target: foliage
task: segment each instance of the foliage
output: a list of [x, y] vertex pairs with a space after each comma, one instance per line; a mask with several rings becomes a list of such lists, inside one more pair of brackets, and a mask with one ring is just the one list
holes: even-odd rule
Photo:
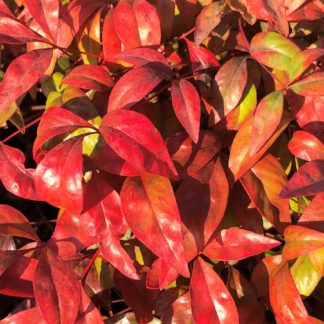
[[[0, 122], [3, 128], [13, 123], [19, 130], [0, 142], [0, 179], [7, 191], [24, 199], [46, 202], [60, 209], [52, 236], [47, 240], [41, 240], [38, 226], [15, 208], [6, 204], [0, 205], [0, 235], [7, 238], [0, 241], [0, 293], [30, 299], [34, 304], [4, 319], [0, 323], [109, 323], [135, 321], [131, 314], [112, 314], [113, 292], [119, 293], [139, 323], [253, 323], [319, 323], [324, 303], [324, 287], [321, 279], [324, 273], [324, 131], [324, 45], [323, 28], [324, 8], [322, 0], [270, 0], [266, 1], [236, 0], [88, 0], [44, 0], [6, 1], [0, 0], [0, 42], [4, 44], [2, 59], [4, 76], [0, 88]], [[34, 169], [25, 167], [25, 153], [6, 142], [15, 135], [39, 121], [32, 154], [37, 165]], [[24, 126], [24, 103], [38, 92], [46, 108], [40, 117]]]

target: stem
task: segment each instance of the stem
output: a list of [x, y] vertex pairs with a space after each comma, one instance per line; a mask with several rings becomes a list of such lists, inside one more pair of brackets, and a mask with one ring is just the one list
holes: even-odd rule
[[111, 301], [112, 304], [116, 303], [120, 303], [126, 301], [123, 299], [119, 299]]
[[57, 221], [57, 219], [54, 219], [50, 220], [38, 221], [30, 222], [31, 225], [33, 225], [45, 224], [52, 223], [56, 223]]
[[[164, 44], [164, 48], [161, 52], [162, 55], [165, 51], [165, 46], [167, 45], [171, 46], [176, 43], [185, 38], [193, 32], [194, 32], [196, 27], [194, 27], [192, 28], [186, 32], [184, 33], [179, 37], [175, 37], [170, 41]], [[160, 48], [161, 50], [161, 47]]]
[[33, 125], [40, 121], [41, 117], [39, 117], [37, 118], [23, 127], [17, 130], [17, 131], [10, 135], [1, 142], [4, 143], [8, 141], [14, 137], [19, 134], [23, 131], [27, 129]]
[[113, 317], [115, 317], [119, 315], [123, 314], [129, 311], [131, 311], [131, 307], [129, 307], [125, 309], [124, 310], [117, 313], [115, 313]]
[[191, 29], [181, 35], [178, 39], [179, 40], [186, 38], [186, 37], [195, 31], [196, 27], [192, 27]]
[[298, 220], [300, 218], [301, 214], [300, 210], [301, 208], [300, 209], [301, 200], [300, 202], [300, 197], [297, 197], [297, 205], [298, 209], [297, 207]]
[[249, 50], [249, 42], [247, 38], [244, 30], [242, 24], [242, 19], [240, 16], [239, 22], [239, 26], [241, 34], [242, 32], [243, 39], [245, 43], [245, 48], [248, 52]]
[[90, 261], [87, 265], [80, 278], [79, 281], [82, 281], [85, 276], [88, 272], [95, 261], [99, 254], [99, 250], [98, 248], [92, 257]]

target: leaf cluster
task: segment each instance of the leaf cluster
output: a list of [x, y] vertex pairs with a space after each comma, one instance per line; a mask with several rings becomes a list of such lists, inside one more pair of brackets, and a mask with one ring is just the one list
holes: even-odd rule
[[[0, 0], [0, 31], [2, 80], [0, 86], [0, 128], [9, 128], [11, 135], [0, 142], [0, 180], [7, 191], [23, 199], [47, 203], [58, 209], [51, 236], [46, 240], [42, 239], [38, 224], [9, 204], [0, 204], [0, 293], [30, 300], [15, 313], [7, 315], [0, 323], [83, 323], [186, 323], [206, 324], [323, 323], [324, 291], [324, 113], [324, 6], [322, 0], [122, 0], [118, 1], [102, 0]], [[25, 167], [27, 152], [10, 144], [9, 140], [37, 122], [37, 134], [31, 144], [35, 168]], [[26, 103], [41, 98], [41, 105], [32, 107], [39, 114], [30, 122]], [[126, 307], [117, 313], [113, 305], [120, 302]]]

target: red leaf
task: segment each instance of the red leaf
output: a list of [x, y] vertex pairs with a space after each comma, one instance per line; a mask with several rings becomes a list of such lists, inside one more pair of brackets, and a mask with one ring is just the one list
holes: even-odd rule
[[83, 177], [82, 144], [83, 136], [70, 139], [58, 145], [51, 150], [46, 155], [38, 165], [36, 169], [35, 178], [35, 184], [40, 197], [55, 206], [65, 208], [69, 211], [74, 214], [80, 213], [83, 207], [82, 181]]
[[166, 75], [164, 74], [165, 66], [158, 63], [152, 62], [139, 67], [135, 68], [128, 72], [120, 78], [114, 87], [109, 98], [108, 107], [108, 111], [112, 111], [118, 109], [126, 108], [130, 108], [138, 102], [142, 100], [148, 94], [160, 83], [165, 79]]
[[184, 294], [176, 299], [168, 309], [164, 317], [163, 318], [163, 322], [167, 323], [182, 324], [192, 324], [193, 320], [191, 308], [191, 303], [189, 291]]
[[282, 252], [284, 258], [288, 260], [294, 259], [301, 255], [305, 254], [314, 250], [324, 247], [324, 233], [301, 226], [297, 225], [291, 225], [285, 229], [284, 235], [285, 239], [285, 245]]
[[323, 3], [319, 0], [315, 0], [311, 2], [307, 1], [306, 5], [303, 6], [294, 12], [290, 14], [289, 15], [288, 17], [290, 21], [311, 20], [316, 20], [321, 19], [324, 17], [323, 8]]
[[97, 240], [91, 237], [90, 237], [89, 233], [85, 231], [81, 224], [80, 217], [72, 214], [66, 211], [63, 211], [58, 220], [53, 234], [50, 242], [54, 244], [58, 255], [65, 260], [69, 260], [75, 258], [75, 255], [82, 250], [96, 243]]
[[295, 11], [300, 7], [303, 6], [306, 1], [307, 0], [285, 0], [286, 14], [288, 15]]
[[320, 48], [310, 48], [312, 49], [307, 49], [298, 53], [297, 55], [293, 57], [289, 66], [289, 72], [288, 70], [290, 82], [291, 81], [293, 81], [297, 78], [304, 72], [305, 72], [310, 65], [316, 60], [323, 55], [324, 55], [324, 49]]
[[323, 191], [324, 191], [324, 160], [315, 160], [310, 162], [305, 163], [292, 177], [288, 182], [281, 192], [280, 195], [281, 198], [288, 198], [301, 196], [314, 195]]
[[92, 64], [81, 65], [76, 67], [66, 75], [62, 82], [63, 84], [67, 84], [71, 86], [98, 91], [106, 91], [110, 89], [113, 85], [113, 81], [108, 70], [104, 66], [100, 66]]
[[244, 90], [247, 83], [247, 58], [244, 56], [240, 57], [234, 57], [229, 60], [224, 64], [221, 67], [216, 74], [215, 79], [218, 85], [221, 97], [223, 101], [223, 115], [226, 115], [237, 106], [242, 96]]
[[246, 2], [249, 13], [255, 15], [257, 19], [269, 21], [274, 23], [275, 27], [282, 33], [286, 36], [289, 34], [289, 27], [286, 16], [285, 0], [263, 0], [256, 2], [252, 0], [247, 0]]
[[52, 58], [53, 50], [51, 49], [39, 49], [23, 54], [11, 62], [7, 69], [0, 87], [0, 124], [8, 120], [11, 116], [13, 112], [8, 111], [8, 107], [23, 94], [38, 82], [48, 68]]
[[100, 231], [100, 228], [108, 226], [109, 229], [117, 234], [124, 234], [128, 227], [124, 216], [121, 209], [120, 197], [117, 191], [110, 184], [108, 175], [102, 172], [99, 174], [93, 170], [92, 176], [90, 181], [86, 183], [84, 191], [84, 200], [82, 213], [80, 217], [82, 225], [86, 232], [91, 236], [97, 236]]
[[69, 3], [68, 8], [69, 15], [72, 17], [73, 29], [76, 34], [79, 30], [97, 10], [107, 5], [105, 1], [103, 0], [90, 1], [86, 0], [74, 0]]
[[193, 72], [197, 72], [197, 71], [205, 69], [210, 68], [210, 67], [215, 68], [220, 66], [213, 53], [207, 49], [201, 46], [199, 46], [185, 38], [186, 43], [188, 48], [191, 64]]
[[55, 137], [59, 135], [63, 135], [71, 133], [79, 128], [89, 128], [94, 127], [82, 118], [67, 110], [63, 108], [55, 107], [51, 107], [46, 109], [42, 117], [37, 130], [37, 136], [34, 142], [33, 151], [33, 156], [35, 160], [39, 162], [42, 157], [41, 155], [42, 151], [42, 147], [46, 142]]
[[194, 257], [204, 248], [211, 236], [215, 231], [223, 218], [227, 204], [229, 189], [228, 183], [219, 157], [216, 162], [212, 161], [200, 169], [195, 176], [195, 178], [191, 177], [186, 178], [180, 185], [176, 192], [176, 197], [183, 226], [182, 233], [183, 231], [185, 251], [187, 262]]
[[138, 175], [137, 169], [129, 163], [124, 160], [106, 143], [100, 147], [97, 147], [91, 157], [93, 163], [97, 169], [105, 171], [114, 174], [122, 176], [134, 176]]
[[180, 79], [180, 81], [172, 81], [171, 91], [172, 103], [177, 117], [192, 139], [194, 143], [198, 143], [200, 124], [200, 100], [199, 95], [195, 87], [188, 81], [184, 79]]
[[320, 193], [315, 196], [302, 215], [298, 220], [298, 224], [301, 225], [313, 228], [313, 229], [323, 231], [324, 233], [324, 217], [323, 219], [324, 211], [324, 193]]
[[119, 38], [126, 49], [135, 48], [141, 46], [141, 41], [138, 28], [136, 17], [133, 8], [132, 4], [126, 0], [121, 0], [123, 1], [119, 1], [113, 12], [113, 22], [115, 30]]
[[43, 315], [47, 322], [52, 323], [59, 323], [66, 324], [73, 323], [76, 319], [80, 302], [81, 282], [77, 280], [76, 276], [72, 269], [64, 262], [56, 256], [54, 254], [51, 250], [45, 249], [41, 256], [35, 272], [34, 289], [36, 300]]
[[22, 252], [13, 251], [9, 250], [3, 250], [1, 247], [0, 252], [1, 259], [0, 264], [0, 278], [10, 266], [12, 264], [18, 259], [22, 256]]
[[[200, 137], [198, 143], [194, 144], [186, 132], [178, 133], [168, 139], [167, 144], [169, 150], [173, 160], [174, 160], [181, 179], [185, 178], [189, 176], [195, 178], [197, 173], [207, 165], [220, 151], [222, 147], [222, 144], [219, 137], [213, 133], [206, 131], [202, 130], [200, 133]], [[201, 181], [200, 179], [197, 180]]]
[[104, 59], [107, 61], [111, 61], [114, 56], [120, 52], [121, 52], [121, 42], [116, 32], [114, 25], [113, 18], [114, 10], [115, 9], [111, 8], [105, 18], [104, 21], [102, 32], [102, 37], [103, 49]]
[[101, 125], [100, 130], [103, 136], [107, 142], [118, 155], [138, 169], [139, 171], [145, 171], [166, 176], [176, 177], [177, 173], [165, 146], [163, 139], [159, 133], [148, 118], [136, 112], [125, 110], [116, 110], [118, 111], [109, 112], [104, 118]]
[[75, 323], [78, 324], [91, 324], [95, 323], [98, 324], [102, 324], [104, 323], [102, 317], [98, 308], [93, 304], [91, 300], [83, 289], [81, 289], [81, 296], [80, 305], [77, 318]]
[[99, 247], [104, 259], [105, 259], [110, 263], [117, 269], [127, 277], [134, 280], [138, 280], [139, 277], [133, 264], [133, 261], [121, 245], [119, 236], [111, 230], [108, 226], [100, 232], [99, 237]]
[[43, 42], [44, 38], [36, 33], [32, 30], [27, 27], [12, 15], [5, 14], [1, 14], [0, 19], [0, 42], [7, 44], [23, 44], [27, 42], [31, 42], [36, 41]]
[[318, 159], [324, 159], [324, 145], [318, 138], [311, 134], [307, 132], [303, 131], [295, 131], [292, 138], [288, 145], [288, 147], [291, 153], [301, 159], [305, 160], [310, 161]]
[[220, 231], [207, 247], [203, 251], [204, 255], [205, 255], [212, 259], [224, 261], [239, 260], [243, 259], [262, 253], [280, 245], [281, 243], [273, 239], [248, 231], [238, 228], [228, 228]]
[[122, 207], [129, 226], [136, 237], [154, 253], [169, 264], [185, 277], [189, 276], [187, 265], [184, 254], [183, 241], [181, 231], [181, 223], [178, 209], [170, 181], [165, 177], [143, 174], [141, 178], [128, 178], [125, 182], [121, 192]]
[[[34, 298], [33, 286], [32, 283], [34, 279], [34, 275], [36, 267], [38, 261], [33, 258], [25, 256], [20, 256], [19, 258], [14, 260], [0, 277], [0, 293], [10, 296], [25, 298]], [[20, 254], [20, 252], [24, 254], [29, 251], [20, 250], [15, 252]]]
[[4, 235], [24, 237], [32, 240], [39, 241], [39, 239], [36, 233], [25, 216], [16, 209], [10, 206], [6, 205], [0, 205], [0, 235]]
[[41, 27], [52, 40], [56, 43], [58, 27], [59, 19], [59, 0], [26, 0], [25, 3], [33, 18], [38, 22]]
[[256, 154], [275, 132], [279, 125], [282, 118], [284, 99], [283, 93], [279, 91], [276, 91], [269, 94], [261, 100], [256, 109], [254, 118], [253, 122], [252, 139], [249, 154], [252, 156]]
[[38, 324], [48, 324], [42, 315], [42, 314], [39, 308], [40, 307], [32, 307], [34, 308], [27, 309], [19, 312], [7, 317], [2, 320], [1, 319], [1, 324], [33, 324], [37, 323]]
[[311, 321], [304, 306], [294, 282], [292, 277], [287, 263], [276, 265], [276, 271], [274, 270], [270, 277], [269, 287], [270, 289], [270, 299], [271, 305], [275, 314], [277, 322], [282, 323], [300, 323], [311, 324]]
[[[286, 96], [288, 103], [292, 110], [295, 116], [296, 120], [300, 127], [304, 128], [305, 130], [308, 129], [313, 132], [313, 129], [315, 128], [315, 130], [319, 129], [320, 131], [321, 126], [317, 127], [316, 125], [324, 122], [324, 96], [313, 97], [307, 96], [305, 97], [297, 95], [292, 92], [288, 92]], [[314, 128], [312, 126], [312, 125], [316, 126]]]
[[283, 186], [288, 182], [284, 171], [279, 161], [271, 155], [267, 155], [248, 172], [240, 178], [241, 182], [253, 203], [259, 211], [280, 233], [286, 225], [283, 223], [290, 223], [291, 221], [288, 199], [280, 199], [279, 194]]
[[232, 143], [231, 148], [229, 162], [229, 167], [234, 175], [236, 179], [240, 178], [243, 174], [247, 172], [262, 156], [275, 141], [287, 126], [292, 118], [291, 114], [285, 111], [284, 112], [280, 123], [275, 133], [271, 137], [258, 152], [254, 155], [250, 154], [250, 148], [253, 137], [252, 138], [253, 123], [254, 117], [252, 116], [243, 123], [240, 127]]
[[10, 16], [14, 17], [14, 16], [4, 1], [5, 0], [0, 0], [0, 10], [1, 14], [7, 14], [5, 15]]
[[304, 96], [324, 96], [324, 89], [323, 91], [324, 83], [324, 72], [316, 72], [307, 76], [301, 80], [297, 82], [296, 82], [290, 86], [290, 89], [297, 94]]
[[154, 301], [157, 296], [157, 291], [147, 289], [145, 284], [146, 280], [146, 276], [145, 272], [140, 273], [140, 280], [133, 280], [123, 276], [120, 272], [116, 271], [113, 278], [115, 284], [117, 288], [125, 299], [126, 303], [130, 306], [132, 310], [135, 314], [137, 322], [141, 324], [148, 323], [153, 319]]
[[169, 66], [168, 62], [163, 55], [156, 50], [149, 48], [135, 48], [133, 49], [126, 50], [114, 56], [114, 61], [121, 63], [125, 62], [134, 66], [135, 67], [139, 67], [144, 65], [148, 63], [160, 63], [161, 71], [165, 65], [164, 72], [167, 74], [171, 74], [171, 69]]
[[146, 284], [147, 288], [152, 289], [158, 289], [162, 290], [166, 287], [172, 282], [177, 279], [178, 275], [178, 272], [162, 259], [158, 258], [153, 263], [150, 270], [148, 271], [146, 279]]
[[23, 153], [19, 150], [15, 148], [6, 145], [0, 142], [0, 178], [5, 188], [10, 192], [20, 197], [33, 200], [41, 200], [36, 190], [34, 182], [34, 169], [26, 169], [24, 165], [25, 157]]
[[192, 313], [195, 323], [201, 324], [203, 323], [238, 324], [239, 320], [237, 310], [234, 302], [231, 296], [223, 282], [214, 270], [202, 259], [198, 258], [194, 263], [190, 286], [190, 293]]
[[224, 3], [213, 2], [203, 8], [200, 12], [196, 19], [194, 37], [196, 44], [201, 44], [209, 35], [215, 27], [219, 24], [221, 20], [224, 7]]
[[143, 46], [156, 45], [160, 45], [161, 39], [161, 29], [159, 17], [155, 7], [145, 0], [134, 0], [133, 4], [133, 8], [135, 15], [137, 23], [141, 45]]

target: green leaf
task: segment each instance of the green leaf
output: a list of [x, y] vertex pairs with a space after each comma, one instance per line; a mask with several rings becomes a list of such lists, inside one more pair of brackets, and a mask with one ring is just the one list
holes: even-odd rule
[[264, 32], [256, 34], [251, 41], [250, 48], [250, 52], [253, 58], [260, 63], [272, 68], [284, 71], [288, 71], [290, 66], [291, 59], [300, 52], [300, 48], [287, 38], [278, 33], [272, 32]]
[[318, 269], [315, 269], [310, 259], [308, 254], [299, 257], [294, 264], [291, 269], [291, 273], [299, 293], [305, 296], [310, 296], [316, 287], [318, 283], [322, 276]]

